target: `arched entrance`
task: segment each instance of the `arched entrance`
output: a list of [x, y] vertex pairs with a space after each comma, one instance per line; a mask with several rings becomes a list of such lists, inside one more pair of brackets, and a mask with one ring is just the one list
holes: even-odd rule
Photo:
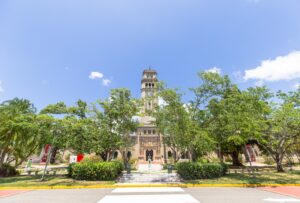
[[151, 161], [153, 161], [153, 150], [146, 150], [145, 154], [146, 156], [146, 160], [147, 162], [150, 158]]

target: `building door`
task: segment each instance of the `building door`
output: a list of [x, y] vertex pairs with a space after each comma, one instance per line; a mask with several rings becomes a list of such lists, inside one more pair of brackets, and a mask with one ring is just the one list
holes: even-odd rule
[[153, 150], [146, 150], [145, 154], [146, 156], [146, 160], [147, 162], [150, 158], [151, 161], [153, 161]]

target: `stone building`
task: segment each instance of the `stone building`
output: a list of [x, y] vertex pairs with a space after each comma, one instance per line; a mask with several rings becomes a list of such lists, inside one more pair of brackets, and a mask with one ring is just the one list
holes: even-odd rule
[[153, 162], [161, 163], [164, 161], [165, 153], [162, 141], [162, 135], [158, 131], [156, 127], [154, 122], [154, 118], [149, 115], [149, 111], [153, 111], [154, 107], [158, 104], [157, 89], [157, 84], [158, 80], [156, 70], [148, 69], [143, 71], [142, 75], [141, 84], [141, 98], [143, 102], [143, 106], [141, 109], [140, 115], [138, 118], [139, 126], [133, 136], [135, 137], [135, 144], [132, 149], [130, 153], [132, 157], [137, 159], [141, 162], [148, 161], [149, 157]]

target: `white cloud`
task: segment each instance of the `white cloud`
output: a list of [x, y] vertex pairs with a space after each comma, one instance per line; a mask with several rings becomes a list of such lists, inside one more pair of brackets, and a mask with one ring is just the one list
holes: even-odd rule
[[213, 67], [205, 71], [208, 72], [209, 72], [221, 74], [221, 69], [216, 67]]
[[252, 79], [257, 80], [274, 82], [272, 81], [289, 80], [300, 78], [300, 51], [294, 51], [296, 52], [292, 52], [287, 55], [283, 56], [279, 56], [272, 60], [273, 59], [267, 60], [263, 60], [260, 65], [260, 66], [257, 67], [252, 69], [246, 70], [243, 78], [246, 80]]
[[102, 83], [104, 86], [108, 86], [111, 82], [112, 81], [108, 79], [104, 79], [103, 78]]
[[101, 72], [93, 71], [95, 72], [91, 72], [89, 76], [90, 80], [91, 79], [103, 78], [103, 76], [104, 76]]
[[300, 88], [300, 83], [297, 83], [292, 86], [296, 89]]
[[2, 81], [0, 81], [0, 92], [4, 92], [4, 90], [2, 86]]

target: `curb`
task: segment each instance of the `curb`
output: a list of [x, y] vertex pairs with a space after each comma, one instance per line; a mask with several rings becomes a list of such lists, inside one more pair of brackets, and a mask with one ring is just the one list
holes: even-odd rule
[[300, 184], [187, 184], [181, 183], [183, 184], [133, 184], [115, 185], [101, 185], [81, 186], [48, 186], [18, 187], [0, 187], [0, 190], [41, 190], [62, 189], [88, 189], [107, 188], [131, 188], [136, 187], [140, 188], [147, 187], [180, 187], [184, 188], [201, 187], [266, 187], [293, 186], [300, 187]]

